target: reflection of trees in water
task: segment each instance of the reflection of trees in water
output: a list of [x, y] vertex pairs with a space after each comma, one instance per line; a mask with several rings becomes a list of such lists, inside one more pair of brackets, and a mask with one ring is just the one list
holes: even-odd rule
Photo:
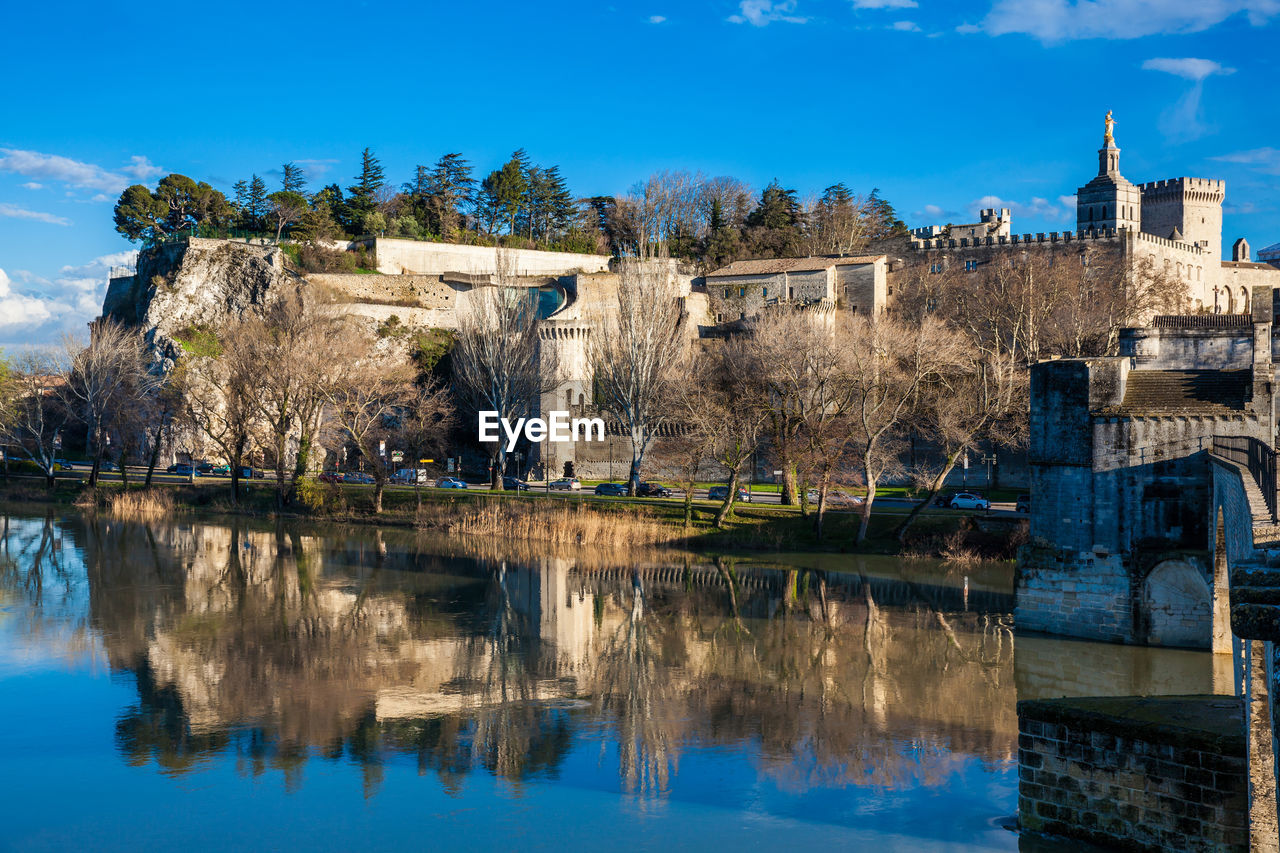
[[[289, 526], [143, 525], [90, 520], [77, 530], [88, 573], [90, 611], [114, 666], [137, 675], [139, 702], [120, 719], [116, 734], [123, 755], [176, 774], [200, 767], [214, 756], [231, 755], [245, 774], [279, 769], [294, 787], [309, 756], [353, 761], [362, 768], [367, 792], [376, 791], [384, 764], [395, 756], [410, 757], [454, 791], [478, 768], [515, 783], [558, 770], [569, 751], [575, 726], [592, 715], [554, 700], [574, 696], [588, 699], [617, 742], [620, 787], [642, 795], [662, 795], [672, 787], [681, 752], [693, 745], [756, 744], [761, 768], [787, 786], [933, 783], [949, 772], [954, 751], [1002, 762], [1012, 755], [1016, 737], [1010, 636], [1000, 619], [955, 611], [918, 585], [904, 605], [882, 606], [867, 577], [801, 569], [741, 572], [731, 559], [709, 564], [687, 557], [682, 566], [636, 558], [627, 571], [545, 560], [534, 570], [500, 559], [447, 560], [411, 539], [366, 532], [343, 539], [323, 540]], [[584, 622], [558, 634], [553, 628], [568, 589]], [[569, 572], [549, 594], [530, 593], [553, 571]], [[29, 547], [38, 553], [41, 539], [32, 528]]]

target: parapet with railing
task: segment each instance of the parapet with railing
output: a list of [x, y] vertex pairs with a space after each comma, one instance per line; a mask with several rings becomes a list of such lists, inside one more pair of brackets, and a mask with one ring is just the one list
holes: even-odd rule
[[1277, 476], [1276, 453], [1271, 446], [1259, 439], [1247, 436], [1220, 436], [1214, 435], [1212, 448], [1214, 455], [1246, 467], [1261, 492], [1273, 523], [1277, 520]]

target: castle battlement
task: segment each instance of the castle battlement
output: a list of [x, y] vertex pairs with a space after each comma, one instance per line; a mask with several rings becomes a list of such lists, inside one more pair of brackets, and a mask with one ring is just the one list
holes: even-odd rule
[[1160, 237], [1146, 232], [1131, 232], [1137, 240], [1162, 246], [1193, 254], [1201, 255], [1208, 254], [1208, 250], [1199, 245]]
[[1048, 244], [1115, 241], [1120, 235], [1113, 229], [1098, 230], [1090, 229], [1082, 229], [1075, 232], [1068, 231], [1018, 235], [1018, 234], [956, 239], [943, 238], [911, 240], [910, 245], [913, 250], [930, 250], [1008, 246], [1035, 244]]
[[1180, 177], [1148, 182], [1139, 185], [1145, 200], [1149, 195], [1153, 199], [1164, 196], [1179, 196], [1207, 202], [1222, 201], [1225, 197], [1225, 180], [1185, 177]]

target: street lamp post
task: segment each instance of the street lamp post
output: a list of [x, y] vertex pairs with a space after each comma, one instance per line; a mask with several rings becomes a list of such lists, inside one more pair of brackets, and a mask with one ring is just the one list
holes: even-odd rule
[[990, 506], [993, 475], [993, 466], [997, 463], [997, 459], [993, 451], [982, 456], [980, 461], [987, 466], [987, 476], [986, 485], [988, 493], [987, 498], [987, 512], [990, 513]]

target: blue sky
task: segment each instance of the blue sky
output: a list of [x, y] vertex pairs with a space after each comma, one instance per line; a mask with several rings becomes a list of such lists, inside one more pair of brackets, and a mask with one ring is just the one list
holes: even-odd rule
[[113, 202], [125, 185], [176, 171], [224, 188], [254, 172], [276, 180], [281, 162], [303, 163], [313, 184], [352, 181], [362, 147], [372, 146], [395, 184], [444, 152], [462, 151], [483, 173], [521, 146], [543, 165], [558, 164], [578, 195], [622, 192], [655, 169], [680, 169], [740, 177], [759, 189], [775, 177], [805, 197], [840, 179], [859, 192], [878, 186], [910, 225], [959, 221], [983, 206], [1009, 206], [1019, 233], [1073, 228], [1073, 192], [1095, 173], [1105, 111], [1114, 109], [1123, 174], [1136, 181], [1187, 175], [1227, 180], [1224, 247], [1243, 234], [1255, 248], [1280, 241], [1280, 111], [1274, 109], [1280, 39], [1280, 0], [973, 0], [740, 0], [608, 2], [316, 3], [128, 4], [9, 4], [0, 67], [9, 83], [0, 105], [0, 348], [54, 342], [65, 331], [79, 332], [100, 307], [109, 265], [128, 261], [131, 246], [111, 226]]

